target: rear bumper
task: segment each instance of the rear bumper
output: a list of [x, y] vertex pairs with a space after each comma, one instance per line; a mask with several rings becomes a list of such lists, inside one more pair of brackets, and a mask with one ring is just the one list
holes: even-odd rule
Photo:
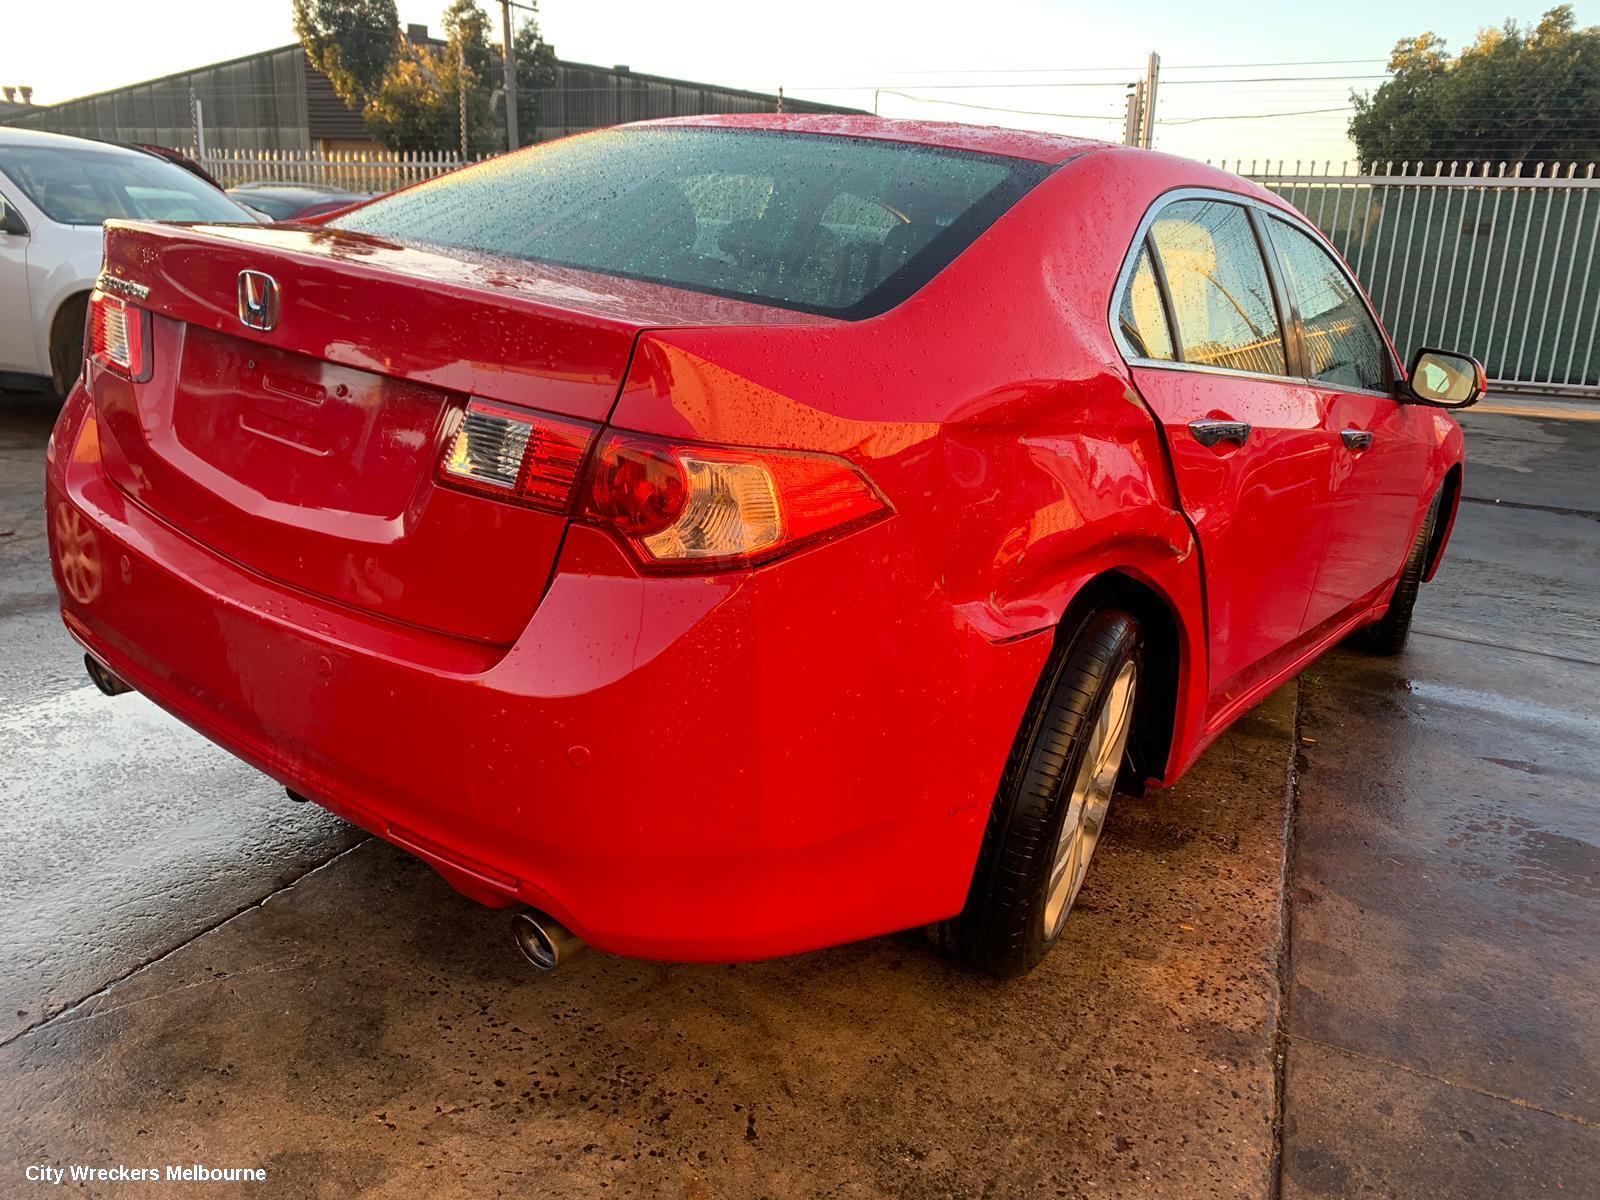
[[621, 954], [688, 960], [756, 959], [856, 939], [944, 918], [961, 908], [999, 772], [1048, 647], [1043, 637], [997, 646], [957, 622], [935, 595], [899, 584], [888, 560], [892, 522], [758, 572], [718, 578], [640, 579], [604, 534], [574, 526], [549, 593], [509, 651], [418, 631], [315, 599], [247, 572], [149, 515], [110, 483], [99, 460], [97, 426], [80, 389], [68, 402], [52, 442], [47, 484], [53, 559], [64, 618], [73, 634], [127, 682], [230, 751], [297, 791], [428, 861], [459, 889], [488, 904], [529, 903], [552, 913], [597, 947]]

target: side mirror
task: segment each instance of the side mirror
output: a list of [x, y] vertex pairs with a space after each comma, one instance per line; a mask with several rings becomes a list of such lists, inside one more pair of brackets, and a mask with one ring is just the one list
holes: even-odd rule
[[28, 231], [20, 213], [0, 196], [0, 233], [18, 236], [26, 236]]
[[1416, 351], [1408, 372], [1407, 390], [1411, 399], [1421, 404], [1450, 409], [1462, 409], [1478, 402], [1487, 391], [1486, 373], [1482, 364], [1470, 356], [1442, 350], [1421, 348]]

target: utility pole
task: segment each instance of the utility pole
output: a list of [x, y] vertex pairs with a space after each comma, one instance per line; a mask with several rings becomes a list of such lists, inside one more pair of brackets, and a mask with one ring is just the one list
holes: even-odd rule
[[466, 86], [466, 66], [464, 50], [464, 44], [458, 44], [458, 86], [461, 160], [465, 163], [469, 152]]
[[520, 148], [518, 123], [517, 71], [510, 0], [501, 0], [503, 19], [503, 64], [508, 150], [514, 151]]
[[206, 148], [205, 144], [203, 110], [203, 105], [192, 86], [189, 90], [189, 101], [191, 121], [191, 157], [197, 160], [204, 156]]
[[1142, 145], [1145, 89], [1145, 81], [1141, 79], [1129, 85], [1126, 100], [1123, 144], [1136, 147]]
[[1160, 59], [1158, 53], [1152, 51], [1149, 56], [1144, 89], [1142, 136], [1142, 144], [1145, 149], [1153, 148], [1153, 141]]

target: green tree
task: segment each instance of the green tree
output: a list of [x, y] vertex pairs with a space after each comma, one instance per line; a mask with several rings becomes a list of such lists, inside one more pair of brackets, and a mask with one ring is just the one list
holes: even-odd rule
[[353, 108], [361, 109], [379, 91], [392, 66], [401, 42], [398, 15], [394, 0], [293, 0], [293, 16], [295, 31], [311, 63], [329, 77], [338, 96]]
[[493, 107], [490, 74], [496, 55], [488, 40], [489, 20], [475, 0], [454, 0], [442, 18], [448, 43], [442, 48], [409, 43], [392, 66], [378, 90], [365, 106], [364, 114], [369, 131], [390, 149], [461, 150], [464, 124], [467, 153], [477, 155], [504, 149], [504, 132]]
[[516, 62], [519, 138], [524, 145], [533, 142], [541, 120], [541, 107], [545, 92], [557, 84], [557, 58], [554, 48], [544, 40], [535, 15], [530, 15], [517, 27], [513, 38]]
[[1600, 27], [1577, 28], [1573, 8], [1564, 3], [1549, 10], [1531, 29], [1509, 19], [1501, 27], [1483, 29], [1475, 41], [1452, 60], [1442, 39], [1431, 33], [1398, 42], [1389, 62], [1392, 78], [1370, 94], [1352, 93], [1357, 111], [1348, 128], [1364, 163], [1477, 159], [1512, 164], [1591, 162], [1600, 157], [1600, 32]]

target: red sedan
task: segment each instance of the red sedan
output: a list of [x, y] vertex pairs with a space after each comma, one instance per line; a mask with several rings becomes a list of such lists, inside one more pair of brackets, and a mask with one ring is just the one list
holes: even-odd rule
[[1425, 351], [1407, 374], [1351, 273], [1294, 208], [1241, 178], [1158, 154], [1045, 134], [849, 117], [759, 116], [644, 123], [550, 143], [413, 187], [313, 228], [110, 223], [85, 372], [50, 442], [47, 501], [63, 616], [105, 690], [135, 688], [290, 788], [424, 859], [470, 897], [520, 909], [519, 939], [544, 966], [584, 940], [614, 953], [685, 960], [759, 959], [936, 922], [952, 954], [998, 976], [1026, 971], [1052, 946], [1082, 882], [1114, 790], [1172, 783], [1234, 719], [1342, 638], [1398, 651], [1419, 585], [1436, 571], [1461, 493], [1462, 434], [1444, 410], [1480, 396], [1483, 370], [1464, 356]]

